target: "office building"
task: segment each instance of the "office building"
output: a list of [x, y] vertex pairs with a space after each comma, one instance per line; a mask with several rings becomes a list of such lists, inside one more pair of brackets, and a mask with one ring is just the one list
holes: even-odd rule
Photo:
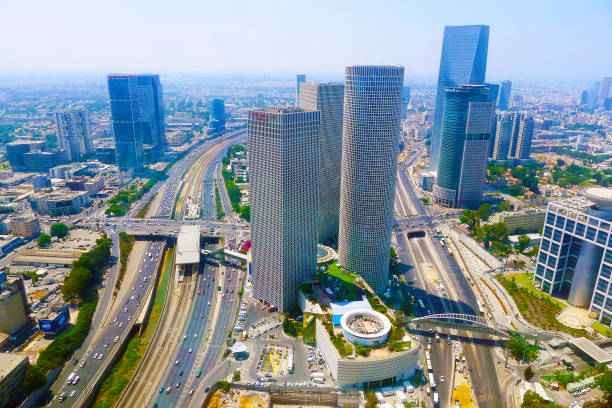
[[612, 278], [612, 238], [610, 226], [612, 225], [612, 188], [590, 187], [582, 191], [582, 196], [570, 199], [549, 203], [533, 280], [534, 286], [549, 294], [568, 294], [567, 301], [574, 306], [588, 308], [590, 315], [606, 325], [612, 324], [612, 286], [610, 282]]
[[342, 127], [344, 92], [344, 84], [310, 82], [301, 84], [299, 96], [299, 107], [308, 110], [316, 110], [320, 111], [319, 154], [319, 180], [321, 180], [319, 188], [318, 238], [319, 242], [325, 242], [337, 238], [339, 225], [340, 183], [342, 144]]
[[[489, 88], [490, 100], [496, 103], [499, 97], [500, 85], [491, 83], [484, 83]], [[489, 158], [492, 158], [496, 137], [497, 121], [495, 118], [492, 122], [492, 126], [490, 142], [489, 149]]]
[[210, 120], [208, 124], [209, 128], [208, 133], [210, 134], [225, 130], [225, 122], [226, 124], [225, 115], [225, 109], [224, 100], [219, 98], [213, 98], [210, 103]]
[[25, 374], [26, 369], [29, 365], [29, 359], [26, 355], [14, 353], [0, 353], [0, 408], [15, 406], [20, 396], [23, 391], [22, 384]]
[[353, 66], [345, 68], [345, 82], [342, 149], [338, 254], [338, 263], [343, 269], [360, 274], [373, 290], [378, 293], [384, 292], [387, 286], [392, 222], [396, 180], [397, 159], [399, 147], [400, 116], [404, 73], [404, 68], [397, 66]]
[[262, 93], [258, 93], [256, 97], [256, 107], [258, 107], [260, 108], [264, 106], [264, 98]]
[[32, 215], [30, 216], [19, 216], [11, 218], [10, 223], [10, 227], [12, 235], [23, 237], [35, 237], [39, 235], [41, 231], [40, 226], [39, 219]]
[[36, 191], [42, 189], [52, 187], [51, 182], [48, 176], [44, 175], [37, 175], [32, 178], [32, 182], [33, 188]]
[[604, 99], [603, 98], [602, 107], [605, 111], [611, 111], [612, 109], [612, 97], [608, 97]]
[[513, 114], [498, 114], [497, 119], [496, 132], [493, 152], [491, 156], [493, 160], [503, 161], [509, 158], [510, 145], [512, 137], [513, 121]]
[[116, 161], [120, 171], [130, 171], [141, 172], [144, 168], [144, 151], [143, 144], [151, 145], [156, 154], [161, 154], [166, 146], [162, 88], [158, 75], [116, 75], [112, 74], [107, 76], [111, 109], [111, 116], [116, 152]]
[[484, 84], [486, 70], [488, 47], [489, 27], [485, 25], [472, 25], [468, 26], [445, 26], [442, 48], [435, 104], [434, 120], [430, 150], [430, 169], [437, 172], [440, 159], [440, 149], [445, 92], [447, 88], [465, 84], [474, 84], [479, 85]]
[[40, 214], [62, 215], [71, 214], [75, 214], [79, 212], [90, 203], [90, 196], [88, 191], [74, 191], [64, 188], [48, 192], [35, 192], [28, 197], [32, 210]]
[[509, 234], [534, 233], [538, 232], [543, 226], [545, 218], [546, 212], [538, 209], [533, 209], [517, 212], [502, 212], [494, 214], [491, 219], [491, 223], [498, 223], [503, 222], [507, 227]]
[[300, 89], [300, 85], [306, 81], [306, 75], [304, 74], [300, 74], [296, 75], [296, 97], [295, 102], [296, 106], [299, 106], [299, 102], [300, 98], [299, 99]]
[[482, 198], [492, 126], [491, 122], [494, 118], [495, 102], [490, 100], [489, 89], [483, 85], [462, 85], [462, 86], [447, 88], [443, 113], [443, 125], [441, 141], [440, 161], [437, 180], [433, 188], [434, 199], [437, 203], [451, 207], [478, 207]]
[[604, 77], [601, 83], [600, 91], [599, 96], [599, 100], [602, 101], [611, 96], [612, 96], [612, 77]]
[[319, 129], [320, 113], [295, 107], [271, 107], [249, 111], [247, 120], [249, 156], [251, 215], [251, 263], [253, 296], [277, 308], [281, 313], [291, 311], [297, 304], [297, 293], [299, 285], [312, 279], [316, 273], [317, 251], [317, 224], [319, 177]]
[[501, 110], [505, 110], [509, 109], [510, 105], [510, 96], [511, 92], [512, 82], [507, 80], [501, 82], [501, 89], [499, 95], [499, 99], [498, 108]]
[[587, 90], [583, 90], [581, 94], [580, 100], [580, 104], [581, 106], [585, 106], [588, 105], [589, 101], [589, 91]]
[[17, 334], [23, 328], [28, 324], [29, 307], [25, 290], [24, 282], [22, 276], [10, 277], [0, 285], [0, 332], [6, 333], [12, 336]]
[[21, 140], [16, 140], [6, 144], [6, 156], [12, 169], [14, 172], [29, 171], [24, 160], [24, 154], [32, 152], [40, 152], [44, 146], [45, 142], [43, 141]]
[[596, 81], [593, 86], [592, 90], [589, 93], [590, 101], [590, 107], [591, 109], [595, 109], [598, 107], [599, 97], [601, 86], [602, 85], [601, 81]]
[[55, 112], [55, 123], [57, 139], [59, 147], [67, 152], [67, 159], [70, 161], [77, 161], [85, 156], [93, 153], [93, 145], [86, 112], [82, 109], [69, 109]]

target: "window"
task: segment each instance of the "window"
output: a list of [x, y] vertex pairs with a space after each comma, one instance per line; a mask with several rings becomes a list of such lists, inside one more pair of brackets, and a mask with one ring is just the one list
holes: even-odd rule
[[608, 281], [607, 281], [603, 279], [599, 279], [596, 286], [597, 290], [602, 291], [600, 292], [606, 293], [607, 291], [608, 285]]
[[609, 280], [612, 274], [612, 267], [611, 267], [607, 265], [603, 264], [601, 268], [600, 276], [605, 278]]
[[565, 230], [570, 232], [574, 232], [573, 231], [575, 225], [575, 222], [572, 220], [568, 219], [566, 222], [566, 225]]
[[557, 259], [556, 257], [551, 255], [548, 259], [547, 266], [554, 268], [556, 265]]
[[554, 274], [554, 270], [547, 268], [546, 270], [546, 274], [545, 278], [552, 281]]
[[553, 225], [554, 225], [555, 216], [554, 213], [548, 213], [546, 217], [546, 224]]
[[603, 304], [604, 297], [602, 294], [596, 293], [593, 300], [593, 303], [600, 306]]
[[576, 226], [576, 232], [575, 230], [576, 235], [583, 236], [584, 234], [585, 229], [585, 225], [584, 224], [578, 223]]
[[595, 240], [596, 229], [592, 227], [588, 227], [587, 229], [586, 238], [590, 240]]
[[555, 229], [554, 233], [553, 234], [553, 240], [559, 242], [561, 241], [562, 236], [562, 232], [559, 230]]
[[597, 234], [597, 241], [598, 243], [603, 245], [605, 244], [607, 240], [608, 234], [602, 231], [598, 231]]
[[552, 242], [551, 251], [549, 252], [556, 254], [558, 254], [559, 246], [559, 244], [553, 243]]
[[546, 226], [544, 230], [544, 236], [548, 238], [550, 238], [552, 234], [552, 228], [548, 226]]
[[557, 216], [555, 224], [557, 228], [563, 228], [564, 226], [565, 217]]
[[547, 239], [543, 239], [541, 243], [541, 249], [545, 251], [549, 251], [548, 250], [550, 246], [550, 241]]
[[536, 268], [536, 276], [543, 276], [544, 272], [544, 266], [542, 264], [538, 264]]

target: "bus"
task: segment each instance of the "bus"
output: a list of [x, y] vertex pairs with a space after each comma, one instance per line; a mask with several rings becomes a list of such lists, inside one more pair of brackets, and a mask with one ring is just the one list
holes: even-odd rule
[[439, 401], [439, 397], [437, 392], [435, 392], [433, 398], [434, 407], [438, 407], [440, 406]]
[[432, 373], [433, 371], [431, 361], [430, 359], [427, 359], [427, 368], [429, 373]]
[[435, 390], [436, 386], [433, 373], [429, 373], [429, 377], [430, 385], [432, 390]]
[[484, 309], [482, 303], [479, 299], [476, 299], [477, 307], [478, 310], [477, 311], [479, 316], [484, 316]]

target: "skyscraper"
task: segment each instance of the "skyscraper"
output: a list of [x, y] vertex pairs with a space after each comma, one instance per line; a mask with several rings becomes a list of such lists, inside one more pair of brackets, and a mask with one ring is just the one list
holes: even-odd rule
[[289, 311], [296, 306], [297, 293], [299, 285], [313, 278], [316, 273], [317, 251], [317, 222], [319, 175], [319, 128], [320, 112], [308, 111], [294, 107], [272, 107], [263, 109], [256, 109], [249, 112], [247, 121], [248, 133], [250, 182], [253, 296], [277, 307], [281, 313]]
[[580, 101], [580, 105], [583, 106], [584, 106], [588, 105], [589, 101], [589, 91], [587, 90], [583, 90], [581, 93]]
[[512, 82], [508, 80], [506, 80], [501, 82], [501, 88], [499, 96], [499, 101], [498, 108], [501, 110], [506, 110], [509, 108], [510, 96], [511, 92]]
[[296, 94], [295, 105], [297, 106], [299, 103], [300, 97], [299, 99], [300, 89], [300, 84], [305, 82], [306, 80], [306, 75], [304, 74], [300, 74], [296, 75]]
[[107, 76], [111, 109], [111, 117], [116, 146], [117, 163], [121, 171], [130, 170], [140, 171], [144, 169], [143, 144], [151, 145], [156, 154], [161, 154], [166, 146], [164, 110], [162, 88], [158, 75], [147, 74], [143, 75], [118, 75], [112, 74]]
[[600, 90], [602, 85], [601, 81], [596, 81], [593, 86], [592, 90], [588, 93], [591, 99], [590, 103], [590, 107], [591, 109], [595, 109], [598, 107]]
[[495, 160], [507, 160], [509, 156], [509, 152], [512, 135], [513, 121], [513, 114], [498, 114], [497, 119], [495, 142], [492, 157]]
[[483, 85], [462, 85], [462, 86], [447, 88], [443, 113], [443, 123], [440, 158], [440, 162], [437, 181], [433, 188], [433, 194], [436, 202], [451, 207], [476, 207], [481, 203], [492, 127], [491, 123], [494, 117], [495, 102], [490, 100], [489, 89]]
[[320, 184], [319, 189], [318, 238], [319, 242], [324, 242], [338, 237], [339, 219], [340, 185], [342, 143], [342, 128], [344, 89], [344, 84], [311, 82], [301, 84], [299, 96], [299, 107], [308, 110], [320, 110], [319, 173]]
[[600, 91], [599, 96], [599, 100], [602, 101], [611, 96], [612, 86], [612, 77], [604, 77], [601, 83]]
[[209, 127], [208, 133], [214, 133], [220, 131], [225, 130], [225, 111], [224, 100], [219, 98], [213, 98], [210, 103], [210, 120], [208, 125]]
[[344, 269], [360, 274], [375, 292], [382, 293], [387, 285], [396, 176], [397, 156], [399, 147], [399, 130], [404, 68], [397, 66], [354, 66], [345, 68], [345, 81], [342, 150], [338, 263]]
[[535, 124], [533, 117], [522, 114], [520, 118], [518, 136], [517, 143], [515, 151], [514, 156], [517, 159], [525, 160], [530, 158], [530, 153], [533, 136], [534, 132]]
[[68, 160], [73, 161], [78, 161], [84, 156], [93, 153], [93, 145], [89, 128], [87, 116], [86, 112], [82, 109], [69, 109], [55, 112], [55, 121], [57, 140], [60, 148], [66, 150]]
[[[490, 100], [496, 103], [498, 99], [500, 90], [500, 85], [492, 83], [484, 83], [489, 89], [490, 96]], [[489, 149], [489, 158], [491, 158], [493, 154], [494, 150], [494, 146], [496, 139], [496, 133], [497, 121], [495, 118], [492, 122], [492, 126], [490, 142]]]
[[430, 169], [437, 171], [440, 158], [440, 146], [445, 90], [450, 87], [466, 84], [483, 84], [485, 79], [488, 47], [489, 26], [483, 25], [472, 25], [468, 26], [446, 26], [444, 32], [435, 105], [434, 120], [430, 150]]
[[522, 113], [517, 112], [512, 114], [512, 120], [513, 122], [508, 157], [519, 159], [529, 159], [531, 144], [534, 132], [535, 124], [533, 118]]

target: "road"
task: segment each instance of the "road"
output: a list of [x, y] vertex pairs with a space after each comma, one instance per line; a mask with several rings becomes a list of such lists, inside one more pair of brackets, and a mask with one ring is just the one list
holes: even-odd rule
[[[64, 370], [52, 388], [55, 395], [49, 406], [80, 405], [85, 396], [83, 392], [92, 380], [98, 375], [100, 370], [106, 362], [106, 358], [113, 350], [116, 338], [121, 339], [128, 336], [136, 319], [142, 308], [141, 302], [147, 295], [152, 288], [159, 260], [163, 252], [165, 244], [161, 242], [148, 243], [143, 263], [131, 292], [131, 296], [126, 302], [122, 310], [100, 330], [99, 334], [89, 346], [80, 349], [76, 354], [79, 364]], [[74, 372], [81, 378], [76, 384], [67, 384], [67, 377]], [[59, 397], [65, 392], [69, 400], [69, 404], [60, 405]], [[108, 305], [98, 303], [99, 308], [106, 309]], [[86, 392], [92, 392], [89, 387]], [[74, 390], [74, 396], [69, 396]], [[79, 366], [84, 362], [84, 367]], [[101, 358], [93, 358], [101, 355]]]
[[[420, 315], [448, 312], [474, 314], [477, 309], [476, 298], [470, 286], [455, 259], [447, 253], [437, 240], [433, 240], [428, 232], [433, 232], [435, 220], [427, 214], [427, 210], [414, 191], [412, 184], [405, 170], [414, 164], [422, 154], [424, 149], [423, 145], [415, 145], [415, 152], [400, 164], [398, 175], [398, 186], [396, 192], [396, 212], [397, 222], [394, 230], [401, 264], [416, 266], [412, 268], [403, 268], [404, 278], [414, 284], [415, 291], [414, 296], [423, 300], [428, 310], [419, 310]], [[480, 408], [497, 407], [502, 406], [502, 398], [491, 350], [471, 343], [464, 343], [463, 348], [470, 371], [475, 397]], [[441, 407], [450, 407], [452, 394], [451, 383], [454, 367], [452, 349], [443, 338], [439, 343], [434, 341], [432, 345], [431, 358], [440, 399]], [[409, 239], [407, 231], [418, 229], [426, 232], [424, 236], [416, 236], [412, 233]], [[446, 297], [432, 281], [432, 275], [444, 286]], [[439, 381], [443, 374], [445, 382]]]

